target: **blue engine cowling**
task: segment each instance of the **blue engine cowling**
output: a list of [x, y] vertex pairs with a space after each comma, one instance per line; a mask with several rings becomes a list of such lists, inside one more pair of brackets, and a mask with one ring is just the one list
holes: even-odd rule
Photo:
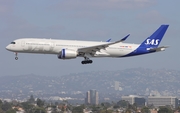
[[61, 59], [72, 59], [77, 57], [77, 51], [73, 50], [66, 49], [62, 49], [60, 53], [58, 54], [58, 58]]

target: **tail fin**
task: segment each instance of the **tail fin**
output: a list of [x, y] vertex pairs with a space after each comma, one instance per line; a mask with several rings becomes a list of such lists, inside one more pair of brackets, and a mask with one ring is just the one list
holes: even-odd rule
[[169, 25], [161, 25], [154, 33], [143, 42], [140, 46], [140, 47], [153, 48], [157, 48], [161, 41]]

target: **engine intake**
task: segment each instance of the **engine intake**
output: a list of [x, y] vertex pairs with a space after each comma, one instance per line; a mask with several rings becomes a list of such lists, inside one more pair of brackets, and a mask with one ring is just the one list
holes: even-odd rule
[[60, 53], [58, 54], [58, 58], [61, 59], [72, 59], [77, 57], [77, 51], [73, 50], [66, 49], [62, 49]]

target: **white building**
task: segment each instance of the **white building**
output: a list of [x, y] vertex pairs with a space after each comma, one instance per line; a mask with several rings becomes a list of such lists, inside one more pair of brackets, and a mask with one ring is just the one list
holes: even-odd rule
[[114, 86], [115, 90], [119, 90], [119, 81], [115, 81], [114, 84], [115, 82]]
[[134, 95], [131, 95], [127, 96], [122, 96], [121, 99], [127, 101], [131, 104], [132, 104], [136, 103], [138, 107], [139, 106], [144, 106], [145, 104], [145, 98], [140, 96]]
[[153, 105], [155, 107], [164, 106], [169, 105], [173, 107], [174, 108], [176, 108], [178, 105], [178, 99], [176, 97], [166, 96], [149, 96], [148, 99], [148, 103], [149, 105]]

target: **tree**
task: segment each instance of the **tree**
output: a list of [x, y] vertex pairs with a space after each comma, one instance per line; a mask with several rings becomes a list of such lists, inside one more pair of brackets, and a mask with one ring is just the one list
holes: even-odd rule
[[137, 111], [137, 104], [135, 102], [132, 106], [132, 109], [135, 111]]
[[46, 113], [45, 109], [42, 107], [36, 107], [30, 112], [35, 113]]
[[118, 105], [114, 105], [113, 108], [116, 109], [120, 108], [120, 106]]
[[33, 105], [28, 102], [22, 102], [21, 104], [24, 109], [26, 112], [30, 111], [33, 107]]
[[0, 100], [0, 105], [4, 104], [3, 103], [1, 99]]
[[173, 113], [172, 109], [166, 106], [162, 106], [164, 107], [159, 107], [159, 109], [158, 113]]
[[119, 100], [121, 101], [117, 102], [117, 105], [121, 106], [119, 107], [127, 108], [129, 104], [130, 103], [124, 100]]
[[180, 106], [175, 109], [180, 112]]
[[38, 98], [37, 100], [37, 104], [39, 107], [43, 107], [44, 105], [44, 101], [42, 101], [42, 100]]
[[74, 107], [72, 111], [72, 113], [83, 113], [83, 109], [85, 108], [84, 105], [79, 106], [75, 107]]
[[150, 111], [148, 107], [143, 107], [141, 110], [142, 113], [150, 113]]
[[[101, 110], [96, 113], [113, 113], [113, 111], [111, 110]], [[93, 113], [94, 113], [94, 112], [93, 111]]]
[[93, 105], [92, 107], [92, 111], [93, 113], [99, 111], [100, 107]]
[[12, 108], [10, 103], [9, 103], [5, 101], [2, 105], [1, 107], [3, 111], [6, 111]]
[[29, 101], [30, 103], [34, 103], [35, 101], [34, 97], [32, 96], [34, 95], [31, 95]]
[[0, 113], [4, 113], [2, 109], [0, 107]]
[[12, 109], [10, 109], [5, 112], [7, 113], [16, 113], [16, 110]]
[[11, 102], [12, 106], [17, 106], [19, 103], [15, 100], [14, 100]]
[[0, 113], [3, 113], [2, 106], [3, 103], [1, 99], [0, 101]]
[[[102, 103], [101, 104], [102, 110], [100, 110], [100, 113], [111, 113], [111, 111], [107, 109], [112, 106], [111, 105], [109, 102], [104, 102]], [[115, 106], [116, 106], [116, 105], [115, 104]]]
[[105, 102], [101, 103], [101, 106], [105, 108], [107, 108], [111, 106], [112, 105], [108, 102]]

